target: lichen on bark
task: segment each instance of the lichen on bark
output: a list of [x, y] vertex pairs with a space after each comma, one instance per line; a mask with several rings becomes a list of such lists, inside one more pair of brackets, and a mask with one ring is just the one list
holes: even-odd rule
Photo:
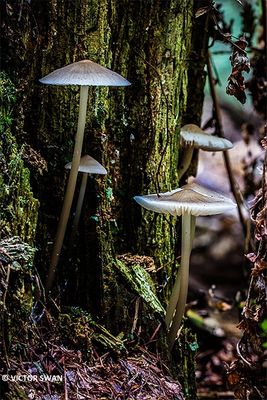
[[0, 201], [1, 205], [0, 212], [0, 238], [15, 236], [19, 236], [21, 240], [29, 244], [33, 244], [35, 239], [35, 234], [37, 222], [39, 201], [33, 195], [30, 182], [30, 174], [29, 169], [25, 168], [22, 156], [23, 152], [23, 148], [19, 148], [15, 138], [12, 134], [12, 112], [16, 99], [16, 89], [6, 73], [2, 72], [0, 76], [0, 134], [2, 138], [0, 145], [1, 164], [0, 181]]

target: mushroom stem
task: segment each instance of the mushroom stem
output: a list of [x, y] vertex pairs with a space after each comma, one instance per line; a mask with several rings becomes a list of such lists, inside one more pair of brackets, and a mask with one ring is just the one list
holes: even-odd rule
[[177, 336], [178, 331], [183, 317], [187, 298], [188, 287], [189, 273], [189, 264], [192, 245], [192, 228], [195, 224], [191, 221], [196, 218], [187, 213], [182, 216], [182, 243], [180, 273], [180, 292], [178, 296], [178, 300], [176, 305], [176, 309], [170, 329], [168, 335], [169, 350], [171, 351]]
[[189, 146], [184, 148], [183, 149], [182, 158], [178, 172], [179, 179], [181, 179], [181, 178], [188, 169], [190, 165], [193, 155], [194, 146]]
[[[182, 242], [182, 251], [181, 264], [179, 269], [177, 273], [177, 275], [170, 298], [169, 303], [167, 307], [165, 319], [165, 324], [166, 322], [167, 329], [169, 329], [172, 321], [179, 297], [180, 293], [181, 281], [182, 275], [181, 277], [183, 258], [183, 239], [184, 235], [183, 230], [184, 228], [182, 227], [182, 235], [183, 233]], [[189, 258], [192, 249], [192, 245], [194, 237], [195, 229], [195, 224], [196, 218], [192, 216], [190, 218], [190, 249]], [[182, 225], [184, 224], [184, 219], [189, 216], [188, 215], [187, 213], [187, 215], [182, 217]]]
[[193, 245], [193, 242], [195, 234], [196, 218], [196, 216], [195, 218], [192, 214], [191, 217], [191, 246], [190, 253], [191, 253]]
[[81, 213], [83, 203], [86, 189], [88, 177], [88, 175], [87, 173], [83, 173], [81, 185], [78, 199], [76, 208], [75, 215], [72, 227], [72, 230], [70, 242], [72, 243], [73, 240], [76, 234], [79, 221]]
[[167, 329], [169, 329], [172, 321], [174, 312], [179, 298], [180, 288], [181, 278], [180, 274], [181, 270], [181, 265], [178, 270], [176, 278], [172, 291], [169, 301], [166, 311], [165, 321]]
[[76, 136], [71, 169], [63, 205], [59, 222], [56, 236], [49, 270], [47, 279], [46, 288], [47, 292], [51, 289], [54, 279], [55, 273], [62, 247], [66, 229], [74, 194], [77, 178], [81, 155], [84, 133], [85, 124], [86, 120], [86, 116], [88, 93], [89, 86], [81, 86], [80, 93], [79, 113], [77, 133]]
[[176, 306], [177, 302], [179, 298], [181, 284], [180, 270], [181, 272], [181, 265], [177, 273], [177, 274], [173, 287], [171, 295], [168, 306], [167, 307], [165, 319], [165, 324], [166, 322], [167, 329], [169, 329], [172, 321], [173, 316]]

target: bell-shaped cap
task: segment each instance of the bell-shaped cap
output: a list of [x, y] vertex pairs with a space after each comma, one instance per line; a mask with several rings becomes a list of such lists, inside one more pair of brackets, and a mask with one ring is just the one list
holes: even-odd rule
[[[85, 155], [80, 159], [79, 172], [81, 172], [89, 174], [99, 174], [106, 175], [107, 173], [106, 169], [96, 160], [92, 157], [88, 155]], [[71, 167], [72, 163], [70, 162], [65, 165], [66, 170], [67, 169], [71, 169]]]
[[41, 83], [55, 85], [70, 85], [93, 86], [127, 86], [131, 83], [117, 73], [110, 70], [90, 60], [84, 60], [77, 62], [73, 63], [61, 68], [54, 71], [39, 80]]
[[221, 151], [233, 148], [233, 144], [227, 139], [211, 135], [206, 133], [200, 128], [196, 125], [192, 124], [187, 124], [181, 128], [180, 135], [183, 146], [190, 146], [195, 148], [204, 150], [209, 151]]
[[182, 187], [169, 192], [157, 194], [153, 194], [142, 196], [138, 196], [134, 197], [135, 201], [146, 209], [156, 212], [176, 216], [180, 216], [186, 214], [190, 214], [196, 216], [214, 215], [229, 211], [235, 208], [236, 204], [230, 199], [216, 192], [212, 191], [194, 183], [190, 183]]

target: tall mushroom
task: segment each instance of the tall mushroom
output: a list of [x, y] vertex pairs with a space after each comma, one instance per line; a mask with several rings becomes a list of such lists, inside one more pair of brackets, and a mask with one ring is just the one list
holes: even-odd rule
[[[74, 237], [76, 233], [80, 217], [86, 189], [88, 177], [88, 175], [93, 174], [97, 174], [106, 175], [107, 173], [106, 169], [96, 160], [92, 157], [88, 155], [84, 155], [81, 159], [78, 171], [83, 174], [80, 189], [79, 195], [76, 208], [73, 224], [72, 226], [71, 241]], [[65, 165], [65, 169], [71, 169], [71, 161]]]
[[83, 141], [87, 107], [88, 93], [89, 86], [127, 86], [131, 84], [118, 74], [90, 60], [82, 60], [56, 70], [41, 79], [40, 82], [44, 84], [57, 85], [80, 85], [79, 116], [71, 169], [61, 214], [59, 222], [48, 274], [46, 289], [49, 290], [52, 285], [57, 265], [63, 242], [74, 194], [80, 160]]
[[181, 128], [180, 135], [183, 152], [179, 170], [179, 178], [181, 178], [188, 169], [192, 159], [194, 149], [202, 149], [202, 150], [215, 152], [216, 151], [224, 151], [233, 147], [233, 144], [227, 139], [211, 135], [206, 133], [200, 128], [196, 125], [192, 124], [187, 124]]
[[181, 262], [166, 312], [165, 322], [169, 331], [168, 335], [169, 349], [171, 350], [175, 341], [184, 312], [186, 301], [188, 288], [189, 268], [189, 263], [194, 233], [195, 220], [196, 216], [215, 215], [231, 210], [237, 205], [230, 199], [222, 195], [207, 189], [194, 183], [191, 183], [170, 192], [163, 193], [158, 195], [154, 194], [134, 197], [137, 203], [147, 209], [155, 212], [177, 216], [182, 216], [182, 233], [181, 256]]

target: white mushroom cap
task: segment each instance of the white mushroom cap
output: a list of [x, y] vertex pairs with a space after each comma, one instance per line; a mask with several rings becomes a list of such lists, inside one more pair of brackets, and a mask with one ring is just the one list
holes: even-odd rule
[[184, 189], [191, 190], [192, 190], [201, 194], [208, 196], [212, 198], [215, 197], [216, 199], [220, 199], [223, 201], [229, 202], [233, 203], [231, 199], [226, 196], [222, 193], [216, 192], [203, 186], [202, 186], [194, 181], [183, 186], [181, 189], [186, 190]]
[[194, 183], [191, 183], [170, 192], [162, 193], [158, 195], [154, 194], [134, 197], [135, 201], [146, 209], [159, 213], [170, 214], [174, 216], [179, 216], [187, 213], [196, 216], [202, 216], [219, 214], [231, 210], [236, 207], [236, 204], [230, 199], [216, 192], [212, 191]]
[[[106, 169], [96, 160], [92, 157], [88, 155], [85, 155], [80, 159], [79, 172], [81, 172], [89, 174], [99, 174], [106, 175], [107, 173]], [[71, 167], [72, 163], [70, 162], [65, 165], [66, 170], [67, 169], [71, 169]]]
[[93, 86], [127, 86], [131, 83], [117, 73], [110, 70], [92, 61], [88, 60], [84, 60], [77, 62], [73, 63], [61, 68], [54, 71], [39, 80], [41, 83], [55, 85], [70, 85]]
[[187, 124], [181, 128], [180, 135], [183, 146], [192, 146], [192, 147], [208, 151], [218, 151], [230, 149], [233, 147], [233, 144], [227, 139], [211, 135], [206, 133], [200, 128], [196, 125], [192, 124]]

